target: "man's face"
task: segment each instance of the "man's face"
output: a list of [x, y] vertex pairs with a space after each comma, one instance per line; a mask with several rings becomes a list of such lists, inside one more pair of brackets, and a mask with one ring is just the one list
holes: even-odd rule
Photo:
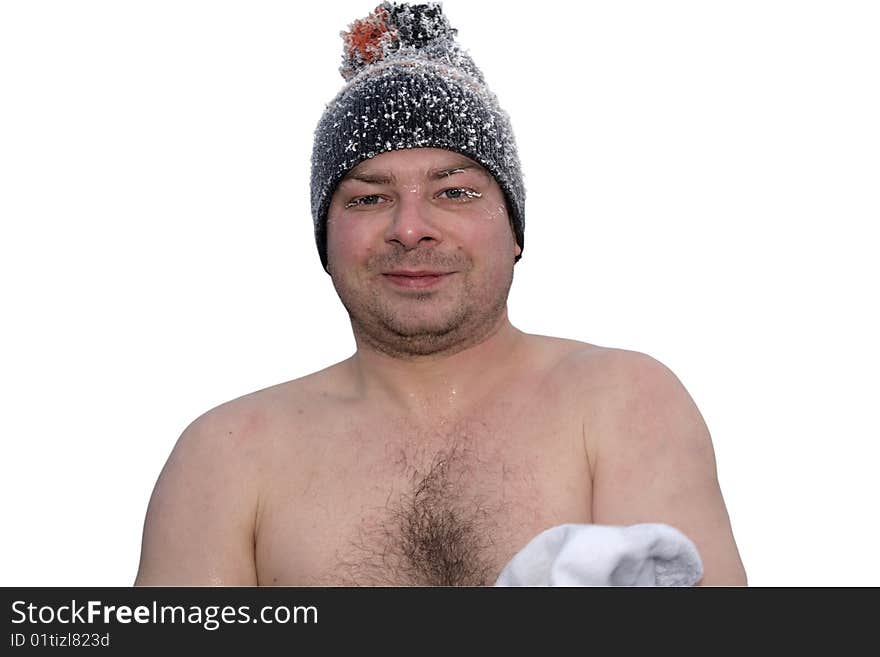
[[383, 352], [395, 355], [421, 355], [460, 349], [483, 339], [495, 327], [504, 310], [513, 275], [514, 258], [521, 252], [513, 234], [502, 191], [493, 177], [475, 162], [459, 154], [440, 149], [405, 149], [384, 153], [362, 163], [350, 171], [336, 189], [328, 211], [327, 228], [328, 269], [336, 289], [351, 318], [355, 334]]

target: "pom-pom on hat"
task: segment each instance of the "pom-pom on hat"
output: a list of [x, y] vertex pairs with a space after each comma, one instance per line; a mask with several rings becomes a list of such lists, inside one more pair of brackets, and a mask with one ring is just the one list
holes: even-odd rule
[[383, 2], [367, 17], [354, 21], [342, 35], [344, 46], [343, 61], [340, 72], [347, 83], [326, 108], [315, 131], [311, 175], [311, 205], [317, 246], [323, 266], [327, 269], [326, 215], [334, 190], [345, 174], [359, 163], [384, 152], [406, 148], [441, 148], [460, 153], [478, 162], [493, 175], [504, 194], [517, 242], [524, 249], [524, 189], [518, 155], [508, 115], [500, 108], [497, 98], [488, 88], [481, 72], [455, 39], [458, 31], [451, 27], [439, 3], [417, 4]]

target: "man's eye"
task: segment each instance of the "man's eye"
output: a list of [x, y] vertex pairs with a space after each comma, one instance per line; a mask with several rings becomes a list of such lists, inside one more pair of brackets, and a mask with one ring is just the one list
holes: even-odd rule
[[455, 200], [472, 199], [477, 199], [482, 197], [481, 193], [468, 188], [452, 188], [441, 191], [440, 196], [446, 195], [446, 198]]
[[345, 207], [349, 208], [361, 206], [369, 206], [376, 205], [381, 198], [381, 195], [370, 195], [358, 197], [349, 202]]

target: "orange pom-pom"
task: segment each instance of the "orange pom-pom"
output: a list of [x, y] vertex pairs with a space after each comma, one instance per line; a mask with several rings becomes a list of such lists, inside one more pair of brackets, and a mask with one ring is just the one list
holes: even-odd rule
[[343, 34], [346, 56], [351, 59], [369, 64], [383, 57], [385, 45], [394, 40], [388, 25], [388, 12], [380, 5], [367, 18], [356, 20], [350, 27], [350, 31]]

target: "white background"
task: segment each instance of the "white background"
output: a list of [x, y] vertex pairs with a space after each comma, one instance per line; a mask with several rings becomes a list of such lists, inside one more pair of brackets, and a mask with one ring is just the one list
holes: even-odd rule
[[[646, 352], [670, 366], [694, 397], [712, 431], [723, 492], [751, 585], [880, 585], [878, 513], [878, 276], [876, 227], [880, 218], [880, 13], [874, 2], [686, 1], [517, 3], [446, 0], [445, 12], [514, 122], [528, 191], [526, 243], [509, 302], [511, 320], [522, 330]], [[340, 89], [341, 30], [373, 8], [374, 2], [21, 1], [0, 2], [0, 220], [2, 421], [0, 585], [129, 586], [136, 574], [144, 514], [152, 487], [176, 439], [191, 420], [226, 400], [315, 371], [349, 356], [355, 348], [347, 318], [319, 261], [312, 236], [308, 180], [312, 132], [325, 103]]]

